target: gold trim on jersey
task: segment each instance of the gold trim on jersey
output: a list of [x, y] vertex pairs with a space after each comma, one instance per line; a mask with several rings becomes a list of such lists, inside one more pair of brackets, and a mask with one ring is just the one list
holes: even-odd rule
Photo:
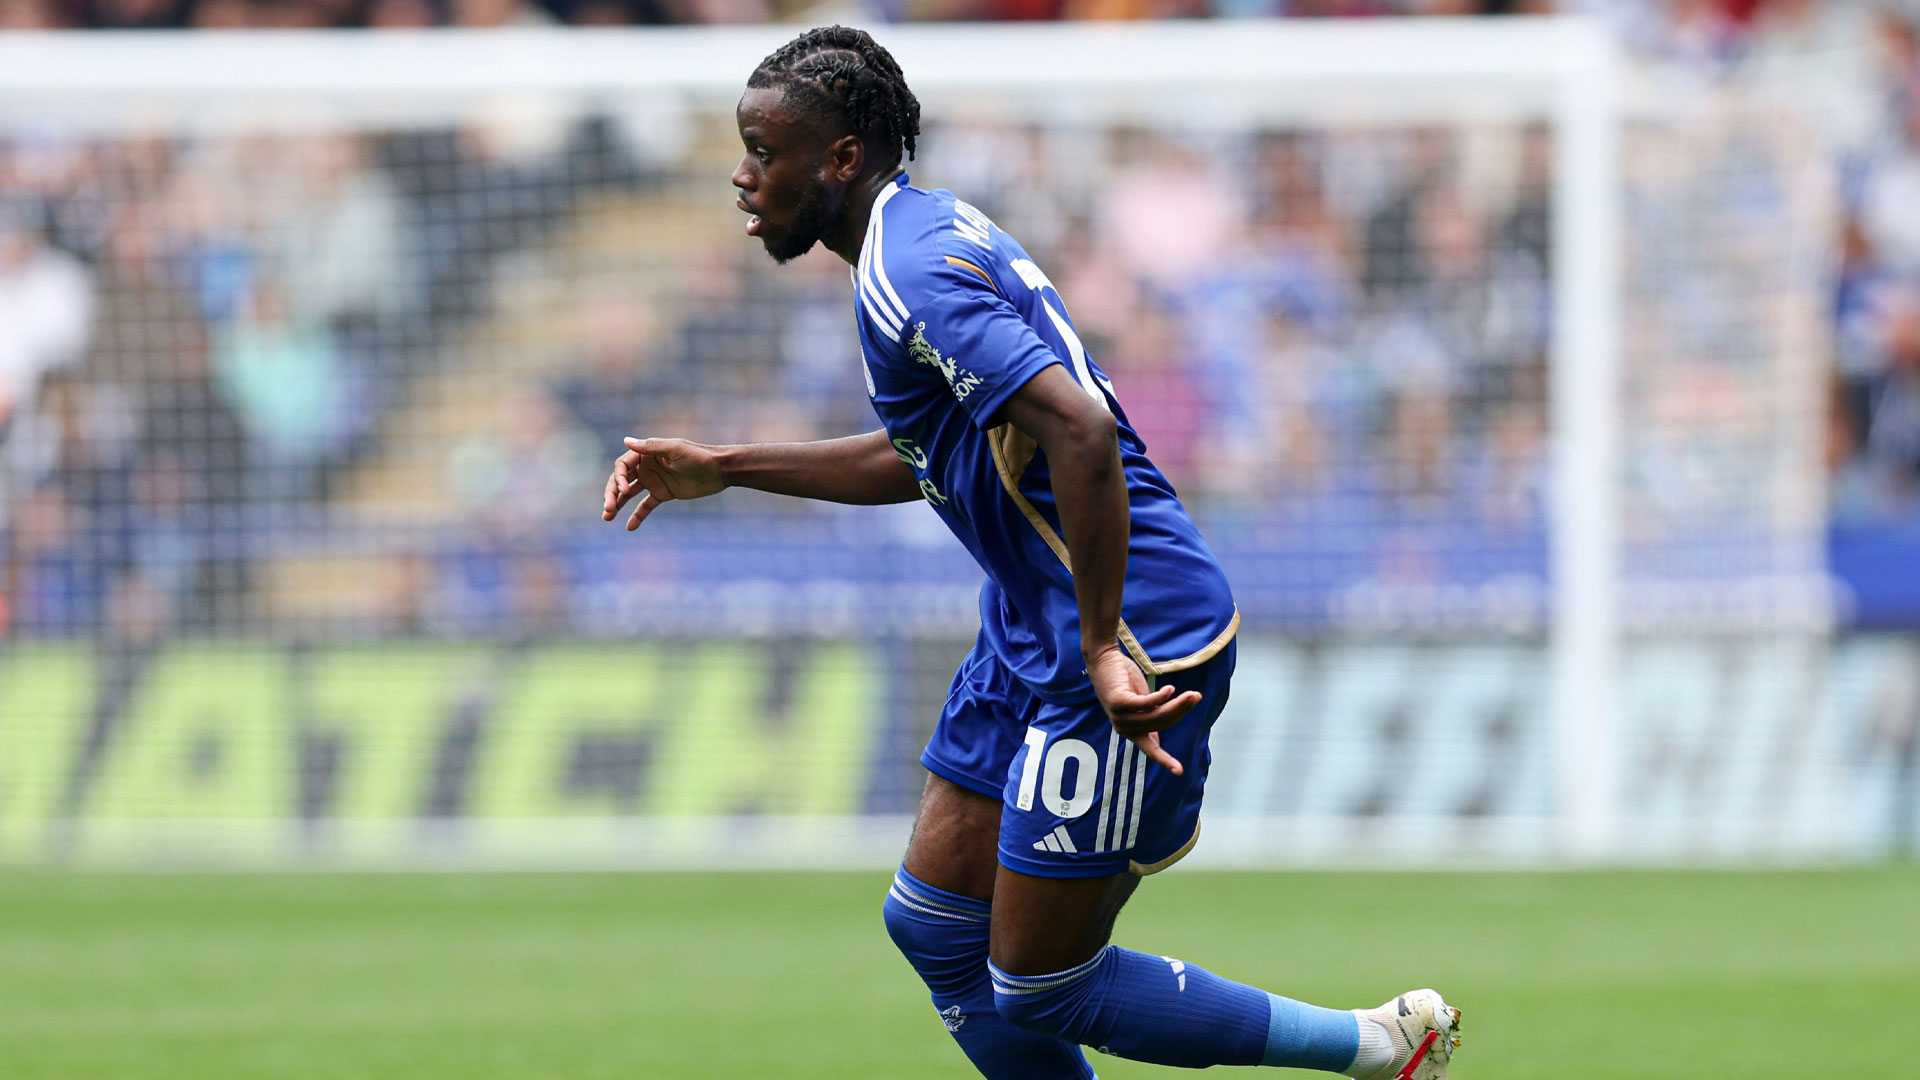
[[1179, 861], [1192, 851], [1200, 838], [1202, 819], [1196, 818], [1194, 831], [1191, 837], [1176, 851], [1167, 857], [1151, 864], [1144, 864], [1130, 860], [1130, 872], [1136, 876], [1148, 876], [1159, 872]]
[[[998, 476], [1009, 496], [1071, 575], [1072, 569], [1069, 553], [1063, 539], [1019, 488], [1019, 481], [1039, 449], [1037, 442], [1011, 423], [1002, 423], [986, 432]], [[1235, 605], [1230, 621], [1217, 637], [1196, 652], [1163, 663], [1152, 660], [1124, 620], [1118, 622], [1118, 639], [1130, 657], [1150, 676], [1188, 669], [1202, 664], [1220, 652], [1235, 635], [1240, 624], [1240, 613]]]
[[[1217, 637], [1200, 649], [1183, 657], [1155, 663], [1148, 671], [1152, 674], [1165, 674], [1189, 669], [1200, 665], [1214, 657], [1236, 636], [1241, 617], [1236, 604], [1228, 624]], [[1132, 638], [1131, 632], [1123, 622], [1120, 628], [1120, 635], [1124, 644]], [[1132, 641], [1129, 652], [1139, 649], [1138, 641]]]
[[986, 270], [970, 261], [954, 255], [946, 255], [945, 260], [952, 266], [970, 271], [983, 279], [996, 293], [1000, 292], [997, 284]]

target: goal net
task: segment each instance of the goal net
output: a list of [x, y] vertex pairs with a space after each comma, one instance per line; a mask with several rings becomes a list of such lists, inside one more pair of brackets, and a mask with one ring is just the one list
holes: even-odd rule
[[[924, 775], [915, 761], [975, 630], [979, 572], [924, 507], [831, 507], [742, 492], [666, 507], [634, 535], [599, 521], [600, 486], [627, 433], [727, 442], [826, 438], [870, 429], [844, 266], [823, 250], [777, 270], [743, 232], [728, 181], [739, 151], [731, 109], [747, 74], [787, 28], [718, 31], [124, 36], [0, 42], [0, 524], [6, 543], [0, 678], [0, 860], [216, 858], [668, 865], [884, 865], [897, 857]], [[1200, 862], [1859, 853], [1884, 843], [1885, 763], [1857, 751], [1906, 671], [1898, 642], [1832, 642], [1823, 579], [1821, 465], [1834, 199], [1816, 118], [1743, 85], [1671, 89], [1624, 66], [1599, 28], [1575, 19], [1472, 23], [890, 29], [884, 34], [926, 107], [915, 184], [950, 188], [1017, 235], [1049, 272], [1134, 423], [1226, 565], [1244, 619], [1233, 699], [1217, 729]]]

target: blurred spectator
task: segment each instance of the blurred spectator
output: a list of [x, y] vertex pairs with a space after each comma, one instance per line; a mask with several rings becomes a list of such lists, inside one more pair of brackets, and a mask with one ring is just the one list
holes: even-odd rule
[[1200, 152], [1141, 130], [1119, 133], [1112, 159], [1121, 163], [1113, 172], [1102, 201], [1102, 237], [1133, 274], [1166, 293], [1181, 290], [1210, 267], [1218, 254], [1243, 227], [1245, 210], [1238, 187], [1224, 175], [1219, 161]]
[[1853, 501], [1840, 507], [1843, 516], [1905, 516], [1920, 511], [1920, 286], [1910, 283], [1888, 284], [1875, 291], [1862, 314], [1869, 323], [1871, 337], [1862, 344], [1873, 351], [1873, 368], [1857, 371], [1843, 382], [1843, 429], [1852, 436], [1851, 453], [1836, 466], [1854, 475], [1844, 477], [1838, 493]]
[[423, 29], [443, 25], [448, 21], [444, 8], [437, 0], [372, 0], [368, 7], [367, 25], [379, 29]]
[[1850, 523], [1920, 519], [1920, 31], [1909, 14], [1891, 6], [1880, 6], [1874, 16], [1875, 64], [1866, 68], [1877, 76], [1883, 120], [1879, 137], [1848, 158], [1844, 190], [1847, 202], [1834, 308], [1837, 369], [1831, 462], [1836, 517]]
[[0, 31], [17, 30], [42, 30], [70, 28], [74, 25], [65, 8], [55, 0], [0, 0]]
[[190, 24], [193, 29], [214, 30], [229, 30], [253, 28], [265, 24], [261, 9], [261, 0], [199, 0], [193, 6]]
[[468, 28], [493, 28], [513, 26], [534, 26], [549, 25], [555, 21], [552, 13], [526, 0], [451, 0], [452, 25]]
[[81, 0], [81, 9], [85, 14], [83, 20], [86, 25], [106, 29], [173, 29], [187, 25], [187, 3], [183, 0]]
[[257, 275], [237, 314], [216, 336], [214, 372], [223, 398], [239, 416], [249, 436], [250, 488], [259, 499], [305, 498], [317, 489], [320, 468], [328, 457], [344, 450], [348, 429], [346, 377], [331, 340], [317, 322], [290, 317], [284, 286], [268, 275]]
[[0, 439], [14, 414], [30, 409], [42, 379], [49, 372], [77, 362], [86, 347], [94, 316], [94, 292], [88, 271], [76, 258], [46, 245], [38, 234], [37, 214], [23, 202], [11, 199], [0, 202]]
[[573, 0], [564, 7], [564, 21], [570, 24], [584, 26], [655, 25], [673, 22], [671, 7], [665, 0]]
[[12, 516], [11, 543], [5, 582], [12, 628], [30, 634], [67, 634], [89, 628], [98, 599], [92, 592], [81, 546], [74, 508], [61, 490], [51, 487], [35, 491], [18, 500]]
[[413, 275], [402, 250], [401, 205], [391, 179], [371, 165], [365, 142], [358, 137], [332, 136], [295, 140], [285, 147], [284, 178], [274, 186], [281, 203], [273, 217], [273, 233], [260, 239], [266, 250], [277, 251], [286, 276], [286, 296], [294, 316], [318, 325], [356, 316], [395, 319], [418, 305]]

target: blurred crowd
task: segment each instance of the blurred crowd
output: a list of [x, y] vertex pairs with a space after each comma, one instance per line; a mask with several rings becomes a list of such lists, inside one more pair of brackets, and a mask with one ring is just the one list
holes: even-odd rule
[[1060, 178], [1085, 171], [1089, 148], [1038, 132], [977, 130], [930, 141], [927, 170], [966, 192], [1044, 255], [1090, 349], [1115, 378], [1123, 405], [1157, 461], [1187, 498], [1217, 520], [1244, 517], [1283, 521], [1293, 530], [1378, 530], [1399, 522], [1469, 522], [1495, 532], [1536, 526], [1544, 431], [1550, 145], [1543, 130], [1504, 128], [1470, 133], [1453, 130], [1285, 132], [1197, 143], [1141, 132], [1117, 132], [1102, 149], [1097, 192], [1076, 192]]
[[311, 525], [341, 476], [386, 450], [381, 431], [395, 403], [447, 361], [453, 343], [489, 313], [500, 259], [536, 244], [571, 216], [574, 202], [595, 191], [633, 189], [648, 182], [601, 121], [585, 120], [541, 155], [507, 157], [473, 131], [171, 139], [24, 138], [0, 143], [0, 481], [0, 522], [8, 539], [4, 613], [13, 624], [57, 631], [101, 627], [139, 637], [177, 626], [236, 629], [254, 618], [258, 569]]
[[1844, 524], [1877, 521], [1920, 521], [1920, 32], [1914, 20], [1883, 11], [1875, 21], [1874, 105], [1879, 119], [1842, 159], [1841, 194], [1844, 216], [1833, 317], [1837, 326], [1834, 403], [1829, 430], [1834, 473], [1835, 518]]
[[[478, 27], [560, 25], [586, 26], [746, 23], [800, 17], [818, 6], [817, 0], [0, 0], [0, 29], [101, 28], [107, 29], [252, 28], [361, 28], [414, 29], [441, 26]], [[1325, 17], [1496, 14], [1552, 11], [1552, 0], [873, 0], [855, 6], [869, 17], [905, 20], [1008, 20], [1311, 16]]]
[[[829, 437], [869, 428], [843, 265], [821, 252], [777, 272], [738, 231], [709, 147], [729, 141], [724, 117], [681, 118], [675, 138], [628, 116], [538, 117], [423, 130], [99, 138], [34, 131], [0, 138], [0, 628], [152, 638], [174, 630], [233, 632], [306, 613], [359, 619], [386, 633], [579, 626], [591, 577], [572, 556], [620, 436], [637, 432], [722, 441]], [[1297, 555], [1357, 556], [1359, 567], [1295, 558], [1290, 572], [1445, 585], [1462, 571], [1438, 562], [1436, 535], [1475, 552], [1541, 545], [1547, 462], [1553, 137], [1543, 126], [1221, 132], [1035, 127], [984, 117], [930, 118], [914, 180], [955, 190], [1021, 238], [1048, 270], [1151, 453], [1212, 530], [1263, 530]], [[1629, 175], [1629, 355], [1642, 418], [1666, 431], [1742, 432], [1747, 440], [1645, 439], [1628, 468], [1657, 479], [1635, 518], [1747, 512], [1709, 503], [1766, 448], [1780, 310], [1810, 297], [1834, 355], [1829, 450], [1834, 511], [1845, 520], [1920, 518], [1920, 33], [1898, 7], [1674, 0], [1603, 7], [1638, 48], [1705, 82], [1772, 64], [1831, 67], [1839, 49], [1870, 56], [1831, 162], [1808, 157], [1803, 143], [1729, 125], [1711, 146], [1688, 134]], [[510, 0], [91, 0], [0, 0], [3, 25], [184, 26], [713, 21], [766, 17], [760, 0], [587, 0], [549, 7]], [[902, 9], [939, 18], [1203, 14], [1391, 14], [1528, 8], [1524, 3], [1004, 3]], [[1808, 233], [1794, 179], [1809, 163], [1835, 180], [1845, 241], [1837, 267], [1798, 267], [1781, 244]], [[832, 509], [735, 493], [675, 516], [830, 518]], [[351, 579], [281, 572], [316, 554], [350, 560]]]

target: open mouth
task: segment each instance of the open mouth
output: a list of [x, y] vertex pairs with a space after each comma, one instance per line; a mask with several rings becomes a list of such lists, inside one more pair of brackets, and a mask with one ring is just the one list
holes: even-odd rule
[[736, 198], [737, 207], [750, 215], [744, 231], [750, 236], [757, 236], [762, 223], [761, 217], [756, 213], [742, 199]]

